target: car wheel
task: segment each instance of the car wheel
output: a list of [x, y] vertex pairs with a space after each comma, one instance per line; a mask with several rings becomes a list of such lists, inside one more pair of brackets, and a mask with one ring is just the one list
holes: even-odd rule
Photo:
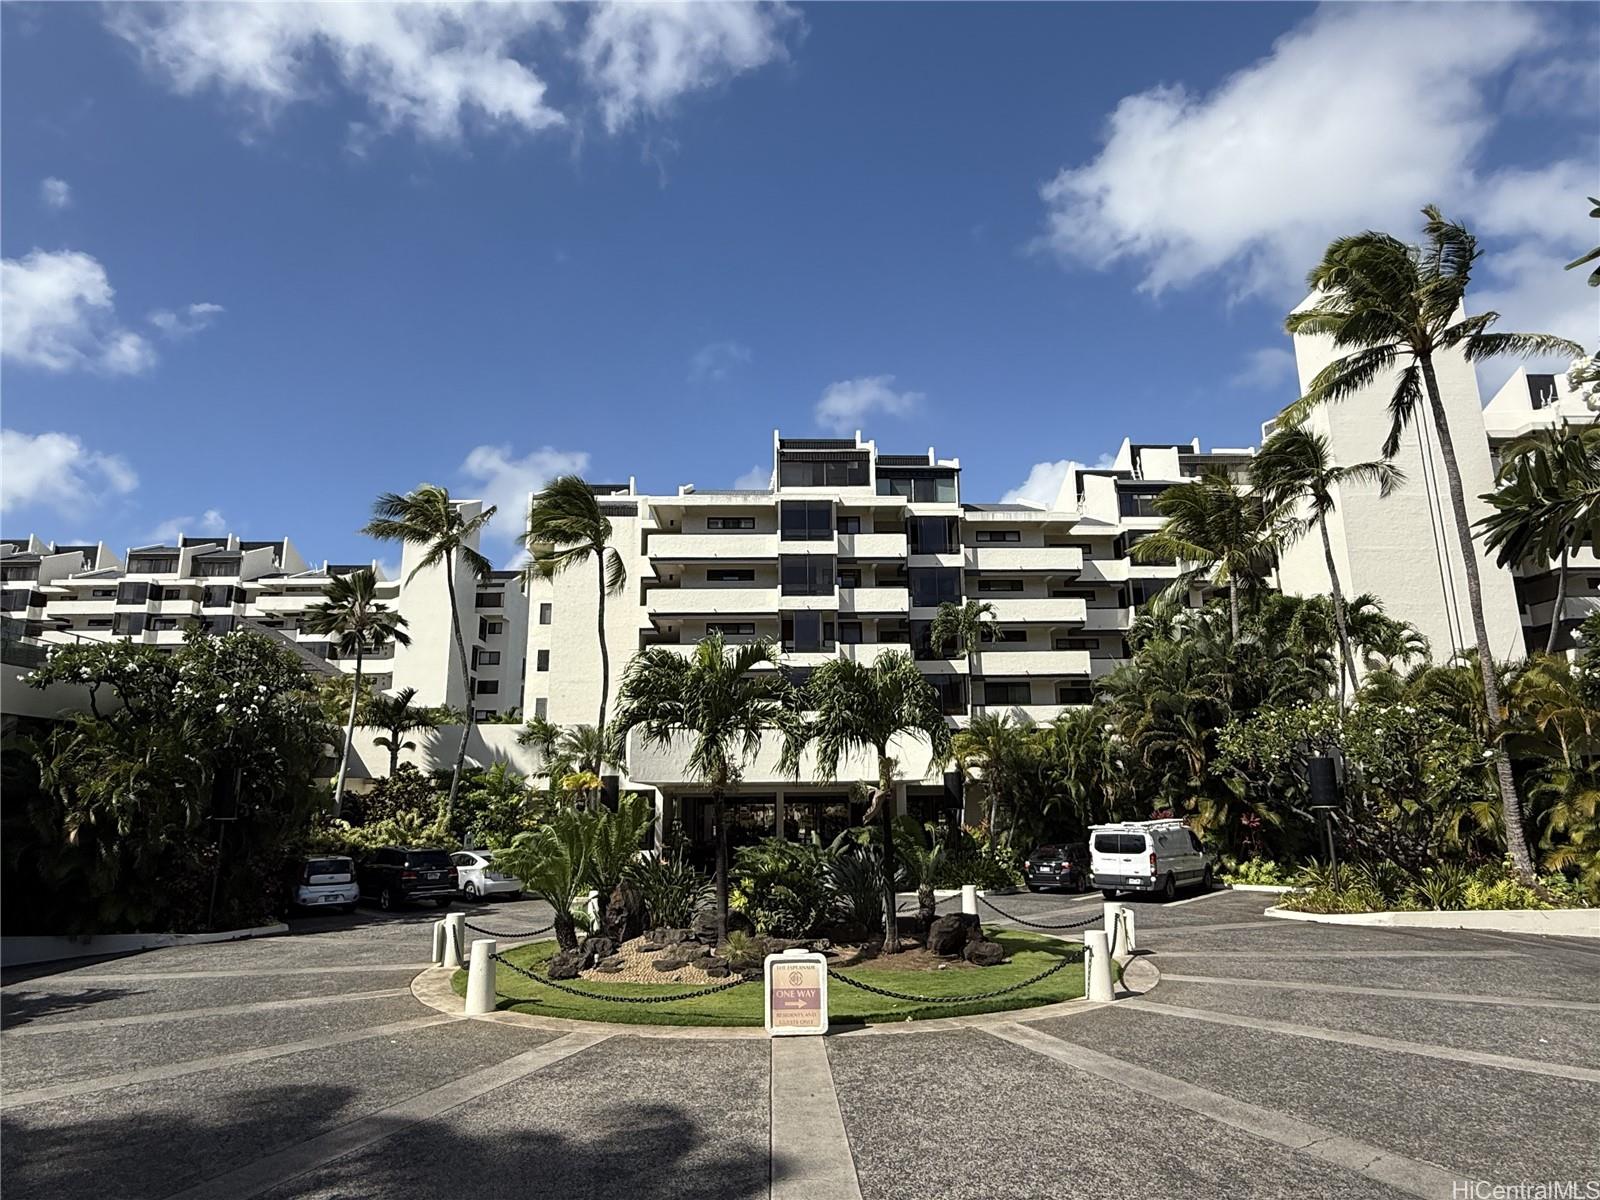
[[436, 906], [441, 909], [448, 908], [452, 903], [452, 897], [440, 897], [435, 900]]
[[478, 898], [478, 891], [476, 886], [473, 882], [469, 881], [463, 885], [462, 891], [469, 901], [476, 901]]
[[394, 894], [390, 888], [386, 887], [380, 891], [379, 898], [379, 906], [382, 911], [393, 911], [396, 907], [396, 902]]
[[1175, 878], [1172, 873], [1169, 872], [1164, 879], [1160, 894], [1163, 901], [1170, 902], [1176, 898], [1177, 890]]
[[1115, 899], [1118, 893], [1116, 889], [1108, 888], [1103, 888], [1102, 891], [1103, 897], [1108, 900]]
[[1080, 877], [1075, 886], [1076, 893], [1081, 894], [1085, 893], [1089, 891], [1089, 885], [1086, 879]]
[[508, 899], [513, 902], [520, 901], [524, 898], [524, 892], [520, 889], [519, 889], [509, 894]]
[[1030, 893], [1039, 893], [1042, 889], [1038, 886], [1031, 883], [1027, 884], [1027, 888]]

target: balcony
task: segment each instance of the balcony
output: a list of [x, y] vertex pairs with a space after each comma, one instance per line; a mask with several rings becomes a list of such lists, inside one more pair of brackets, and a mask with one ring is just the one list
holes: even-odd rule
[[[1072, 706], [1056, 704], [1036, 704], [1016, 705], [995, 704], [974, 706], [973, 715], [1009, 715], [1016, 721], [1038, 724], [1047, 724], [1062, 715], [1072, 710]], [[963, 726], [966, 722], [957, 722]]]
[[51, 617], [102, 616], [109, 615], [113, 602], [109, 600], [58, 599], [52, 598], [48, 606], [48, 612]]
[[907, 551], [907, 540], [904, 532], [864, 532], [847, 534], [843, 533], [837, 535], [837, 554], [842, 558], [879, 559], [905, 559]]
[[839, 588], [837, 594], [838, 611], [842, 614], [903, 614], [909, 612], [909, 592], [903, 587], [875, 587]]
[[1134, 614], [1132, 607], [1094, 607], [1088, 608], [1084, 620], [1084, 628], [1086, 632], [1119, 632], [1128, 630], [1131, 626]]
[[646, 598], [646, 607], [651, 616], [744, 614], [771, 615], [778, 607], [778, 590], [774, 587], [730, 587], [669, 588], [663, 587], [649, 589]]
[[303, 596], [287, 595], [261, 595], [253, 601], [252, 607], [261, 614], [298, 614], [305, 611], [320, 598], [316, 594], [308, 594]]
[[979, 672], [984, 675], [1007, 676], [1023, 675], [1074, 676], [1087, 676], [1091, 673], [1090, 651], [1042, 649], [1031, 650], [1009, 650], [985, 649], [978, 656], [977, 663]]
[[1092, 558], [1084, 563], [1078, 577], [1079, 583], [1125, 583], [1130, 577], [1130, 564], [1127, 558]]
[[1083, 570], [1082, 550], [1075, 547], [1027, 546], [995, 544], [966, 547], [964, 554], [966, 570], [1007, 572], [1047, 572], [1055, 574], [1077, 574]]
[[153, 615], [199, 616], [200, 610], [200, 604], [198, 599], [172, 599], [149, 602], [148, 612]]
[[1043, 597], [997, 598], [990, 600], [995, 610], [995, 618], [1003, 624], [1022, 623], [1082, 624], [1085, 620], [1086, 607], [1084, 599]]
[[690, 533], [650, 533], [647, 552], [653, 560], [668, 562], [717, 561], [738, 561], [775, 558], [778, 551], [778, 539], [775, 532], [740, 532], [707, 531]]
[[865, 665], [870, 665], [886, 654], [897, 652], [909, 655], [910, 647], [904, 643], [880, 642], [870, 643], [842, 643], [838, 645], [839, 657]]

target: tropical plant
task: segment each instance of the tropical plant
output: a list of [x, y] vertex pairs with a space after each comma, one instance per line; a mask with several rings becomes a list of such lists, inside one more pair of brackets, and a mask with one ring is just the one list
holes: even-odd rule
[[922, 825], [909, 815], [903, 815], [896, 820], [897, 831], [895, 843], [908, 883], [916, 892], [919, 924], [925, 927], [933, 921], [936, 909], [935, 888], [944, 866], [946, 831], [935, 824]]
[[589, 889], [591, 840], [583, 814], [567, 810], [553, 812], [545, 825], [515, 835], [510, 845], [496, 853], [496, 868], [521, 879], [527, 893], [551, 905], [557, 945], [562, 949], [576, 949], [578, 922], [573, 908]]
[[688, 928], [697, 911], [714, 896], [714, 891], [709, 881], [684, 860], [673, 857], [640, 858], [627, 866], [624, 877], [638, 888], [646, 909], [648, 928]]
[[1000, 800], [1004, 797], [1016, 804], [1015, 787], [1023, 770], [1028, 732], [1007, 713], [985, 713], [973, 716], [967, 726], [950, 737], [948, 753], [967, 783], [981, 786], [987, 799], [988, 813], [987, 826], [998, 837], [998, 815]]
[[1335, 463], [1326, 437], [1298, 424], [1280, 428], [1268, 439], [1251, 465], [1252, 482], [1268, 507], [1293, 511], [1303, 505], [1308, 513], [1303, 520], [1286, 527], [1285, 544], [1293, 542], [1307, 527], [1315, 527], [1320, 534], [1343, 664], [1339, 684], [1339, 702], [1344, 703], [1346, 673], [1352, 690], [1358, 685], [1356, 660], [1348, 629], [1345, 601], [1328, 528], [1328, 518], [1335, 510], [1339, 491], [1345, 487], [1377, 484], [1380, 496], [1387, 496], [1405, 475], [1386, 459], [1343, 466]]
[[473, 724], [476, 682], [462, 632], [457, 591], [458, 571], [464, 570], [480, 583], [489, 579], [491, 563], [474, 547], [479, 535], [497, 510], [493, 505], [468, 518], [444, 487], [424, 483], [408, 494], [384, 493], [375, 501], [373, 517], [361, 532], [376, 539], [411, 546], [419, 551], [418, 561], [407, 577], [408, 582], [426, 569], [440, 568], [449, 603], [453, 638], [465, 687], [466, 709], [460, 743], [455, 756], [444, 814], [446, 821], [451, 820]]
[[830, 856], [820, 847], [807, 842], [796, 843], [771, 837], [738, 849], [733, 876], [734, 905], [750, 921], [758, 935], [805, 939], [818, 933], [830, 921], [835, 907], [829, 887]]
[[610, 544], [614, 531], [591, 487], [577, 475], [563, 475], [553, 480], [533, 498], [522, 542], [530, 556], [528, 576], [549, 580], [592, 558], [597, 572], [597, 635], [600, 657], [600, 697], [596, 729], [606, 729], [610, 678], [609, 655], [606, 634], [606, 597], [618, 594], [626, 584], [626, 567], [619, 552]]
[[536, 822], [538, 793], [530, 787], [524, 777], [502, 759], [483, 770], [470, 773], [465, 778], [452, 819], [452, 827], [462, 844], [477, 847], [501, 848]]
[[776, 733], [792, 736], [797, 726], [797, 698], [782, 669], [778, 650], [765, 639], [727, 648], [720, 634], [713, 634], [695, 646], [692, 654], [683, 655], [665, 647], [647, 647], [630, 662], [620, 687], [616, 734], [619, 741], [636, 729], [647, 746], [687, 742], [686, 767], [690, 777], [709, 790], [715, 810], [718, 941], [726, 936], [729, 879], [725, 800], [737, 791], [746, 764], [760, 751], [765, 735]]
[[[1581, 267], [1600, 258], [1600, 245], [1596, 247], [1566, 265], [1564, 269], [1569, 270]], [[1591, 206], [1590, 218], [1600, 219], [1600, 198], [1589, 197], [1588, 201]], [[1589, 273], [1587, 281], [1589, 287], [1600, 287], [1600, 265]]]
[[[1336, 239], [1307, 278], [1316, 298], [1286, 318], [1288, 333], [1326, 336], [1341, 354], [1320, 371], [1294, 409], [1300, 412], [1350, 397], [1398, 367], [1390, 403], [1391, 427], [1382, 449], [1385, 459], [1397, 456], [1403, 433], [1426, 405], [1439, 446], [1466, 582], [1491, 734], [1496, 743], [1503, 717], [1485, 615], [1478, 563], [1458, 460], [1437, 377], [1436, 357], [1459, 351], [1470, 364], [1503, 355], [1582, 354], [1577, 344], [1553, 335], [1492, 332], [1498, 313], [1459, 316], [1479, 249], [1473, 235], [1431, 206], [1425, 208], [1424, 245], [1414, 247], [1388, 234], [1371, 231]], [[1528, 880], [1535, 878], [1522, 813], [1509, 758], [1496, 744], [1494, 760], [1509, 850], [1519, 873]]]
[[406, 687], [393, 694], [380, 694], [372, 698], [367, 705], [361, 722], [369, 727], [384, 730], [384, 735], [374, 739], [374, 743], [389, 751], [389, 774], [393, 775], [399, 767], [399, 756], [402, 751], [416, 749], [416, 742], [405, 739], [404, 734], [414, 731], [436, 729], [443, 723], [435, 708], [414, 704], [417, 688]]
[[432, 781], [411, 763], [403, 763], [389, 776], [376, 782], [366, 793], [354, 795], [348, 809], [353, 824], [369, 825], [406, 814], [424, 816], [431, 821], [440, 810], [439, 796]]
[[1410, 623], [1386, 616], [1380, 601], [1369, 593], [1361, 593], [1346, 604], [1346, 625], [1352, 642], [1362, 653], [1362, 661], [1369, 671], [1384, 668], [1402, 667], [1429, 659], [1430, 646], [1427, 638]]
[[638, 859], [643, 839], [655, 819], [655, 807], [645, 796], [631, 793], [620, 797], [616, 811], [598, 808], [584, 815], [589, 831], [588, 880], [590, 887], [598, 893], [603, 908], [632, 864]]
[[853, 935], [858, 932], [868, 940], [879, 934], [884, 928], [883, 896], [886, 885], [880, 846], [854, 843], [838, 847], [828, 860], [827, 880], [836, 915], [846, 929], [841, 931]]
[[880, 821], [883, 863], [883, 902], [886, 953], [898, 950], [895, 892], [896, 859], [893, 830], [896, 760], [889, 755], [892, 743], [920, 739], [928, 743], [934, 762], [944, 761], [949, 754], [950, 736], [936, 692], [909, 655], [891, 651], [868, 665], [844, 659], [827, 662], [813, 671], [807, 685], [807, 703], [811, 713], [802, 731], [786, 745], [785, 762], [797, 771], [801, 745], [814, 747], [818, 778], [836, 780], [842, 762], [853, 753], [870, 750], [876, 757], [876, 784], [865, 822]]
[[948, 657], [958, 652], [965, 657], [968, 669], [968, 687], [975, 705], [978, 684], [977, 657], [982, 643], [994, 634], [997, 609], [988, 601], [968, 600], [961, 604], [946, 602], [939, 605], [929, 628], [929, 640], [936, 653]]

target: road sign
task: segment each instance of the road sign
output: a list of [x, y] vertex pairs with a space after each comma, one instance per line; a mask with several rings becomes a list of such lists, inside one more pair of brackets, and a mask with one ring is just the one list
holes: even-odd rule
[[827, 960], [823, 954], [799, 950], [791, 950], [767, 956], [765, 960], [765, 1027], [770, 1036], [810, 1035], [826, 1034], [828, 1027], [827, 990]]

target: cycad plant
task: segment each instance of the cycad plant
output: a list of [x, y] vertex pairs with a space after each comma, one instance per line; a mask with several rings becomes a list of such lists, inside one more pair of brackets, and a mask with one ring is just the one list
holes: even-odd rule
[[417, 548], [421, 554], [407, 581], [428, 568], [441, 567], [451, 614], [452, 632], [462, 676], [466, 686], [466, 706], [461, 739], [452, 768], [450, 785], [444, 812], [447, 823], [452, 817], [475, 713], [475, 678], [462, 631], [456, 583], [457, 568], [464, 568], [480, 582], [488, 581], [492, 564], [474, 547], [477, 539], [497, 509], [491, 505], [469, 519], [444, 487], [424, 483], [408, 494], [384, 493], [375, 501], [373, 519], [360, 531], [368, 536]]
[[1480, 573], [1457, 455], [1437, 376], [1436, 357], [1460, 352], [1470, 364], [1500, 356], [1581, 355], [1581, 347], [1555, 335], [1491, 332], [1499, 314], [1461, 315], [1473, 265], [1480, 253], [1474, 235], [1430, 206], [1425, 209], [1424, 244], [1415, 247], [1385, 233], [1369, 231], [1336, 239], [1307, 278], [1316, 299], [1286, 318], [1288, 333], [1326, 336], [1342, 354], [1317, 374], [1296, 409], [1344, 400], [1394, 371], [1394, 388], [1388, 405], [1392, 423], [1382, 451], [1385, 458], [1397, 456], [1405, 429], [1427, 409], [1439, 445], [1454, 526], [1464, 569], [1509, 853], [1523, 880], [1533, 882], [1534, 870], [1510, 762], [1498, 740], [1504, 717], [1484, 611]]
[[945, 863], [945, 830], [933, 824], [922, 825], [909, 815], [903, 815], [897, 819], [896, 843], [908, 885], [914, 888], [917, 898], [919, 924], [925, 927], [933, 921], [936, 909], [935, 888]]
[[554, 932], [560, 949], [577, 948], [577, 922], [573, 907], [588, 890], [591, 871], [589, 831], [582, 815], [572, 811], [557, 811], [539, 828], [518, 834], [508, 847], [496, 853], [496, 867], [520, 879], [528, 893], [548, 903], [554, 911]]
[[411, 640], [405, 631], [406, 619], [377, 599], [377, 581], [373, 569], [364, 568], [332, 578], [324, 589], [324, 600], [311, 607], [305, 620], [305, 629], [315, 634], [336, 636], [341, 655], [353, 654], [355, 659], [352, 692], [340, 761], [333, 796], [333, 817], [339, 817], [359, 705], [363, 693], [362, 684], [365, 653], [379, 649], [391, 642], [408, 646]]

